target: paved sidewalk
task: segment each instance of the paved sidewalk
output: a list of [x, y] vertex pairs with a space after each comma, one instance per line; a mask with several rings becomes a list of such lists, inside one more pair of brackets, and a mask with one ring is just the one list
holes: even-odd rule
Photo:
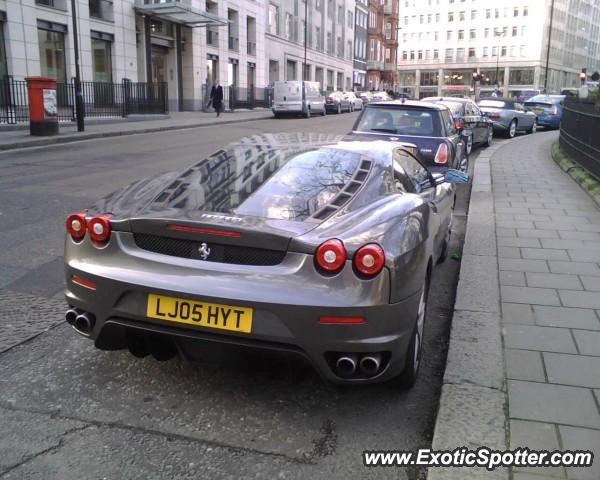
[[555, 450], [595, 450], [595, 462], [593, 468], [532, 468], [514, 469], [514, 480], [537, 480], [554, 478], [600, 480], [600, 211], [591, 198], [552, 161], [550, 154], [551, 143], [558, 137], [555, 131], [520, 137], [500, 148], [490, 161], [495, 214], [503, 336], [507, 375], [510, 447], [526, 446], [532, 449]]
[[64, 143], [88, 139], [164, 131], [234, 123], [253, 121], [271, 118], [273, 113], [268, 109], [257, 109], [249, 111], [237, 110], [233, 112], [224, 112], [218, 119], [214, 113], [198, 112], [173, 112], [166, 118], [154, 115], [150, 116], [144, 121], [139, 115], [131, 119], [117, 119], [103, 123], [90, 122], [86, 124], [84, 132], [77, 132], [76, 124], [60, 124], [60, 134], [52, 137], [34, 137], [29, 134], [29, 130], [0, 129], [0, 151]]

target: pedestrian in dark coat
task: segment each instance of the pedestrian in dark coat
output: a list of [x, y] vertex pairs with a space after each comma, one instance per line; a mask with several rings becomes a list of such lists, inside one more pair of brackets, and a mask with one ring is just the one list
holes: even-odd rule
[[219, 82], [218, 82], [212, 87], [210, 97], [213, 106], [217, 114], [218, 118], [223, 110], [223, 89]]

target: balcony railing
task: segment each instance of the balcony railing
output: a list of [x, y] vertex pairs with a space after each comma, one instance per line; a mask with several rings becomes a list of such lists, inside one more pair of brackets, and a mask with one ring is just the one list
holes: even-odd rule
[[247, 54], [250, 55], [255, 56], [256, 54], [256, 43], [254, 42], [247, 42]]
[[209, 27], [206, 32], [207, 34], [207, 44], [211, 46], [218, 47], [218, 32], [216, 29], [212, 29]]
[[94, 18], [109, 21], [114, 21], [113, 7], [113, 2], [108, 0], [89, 0], [89, 14], [91, 18]]
[[229, 50], [238, 51], [239, 49], [239, 39], [238, 37], [230, 36], [228, 38], [228, 46]]
[[387, 71], [396, 71], [397, 69], [397, 65], [394, 63], [389, 62], [385, 62], [384, 65], [384, 70]]

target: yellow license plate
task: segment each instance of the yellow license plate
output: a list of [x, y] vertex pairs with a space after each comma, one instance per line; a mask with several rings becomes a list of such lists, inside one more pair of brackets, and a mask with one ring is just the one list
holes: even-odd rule
[[535, 113], [542, 113], [545, 111], [541, 108], [534, 108], [531, 110]]
[[151, 318], [192, 325], [238, 332], [250, 333], [252, 328], [253, 312], [252, 308], [225, 305], [202, 302], [153, 294], [148, 294], [146, 315]]

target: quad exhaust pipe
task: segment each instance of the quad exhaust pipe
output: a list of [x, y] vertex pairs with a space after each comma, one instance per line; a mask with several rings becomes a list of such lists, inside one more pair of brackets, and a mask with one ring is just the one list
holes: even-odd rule
[[336, 363], [336, 369], [338, 374], [342, 377], [351, 377], [355, 373], [357, 366], [357, 354], [347, 354], [339, 357]]
[[75, 329], [82, 333], [87, 334], [91, 333], [94, 327], [95, 323], [95, 317], [93, 314], [84, 312], [78, 315], [75, 319], [73, 325]]
[[370, 376], [374, 376], [379, 370], [381, 363], [381, 354], [375, 353], [376, 354], [371, 354], [363, 356], [360, 361], [360, 369], [365, 375]]
[[81, 311], [75, 308], [71, 308], [66, 312], [65, 317], [66, 322], [70, 324], [70, 325], [74, 325], [75, 322], [77, 317], [78, 316], [82, 313]]

